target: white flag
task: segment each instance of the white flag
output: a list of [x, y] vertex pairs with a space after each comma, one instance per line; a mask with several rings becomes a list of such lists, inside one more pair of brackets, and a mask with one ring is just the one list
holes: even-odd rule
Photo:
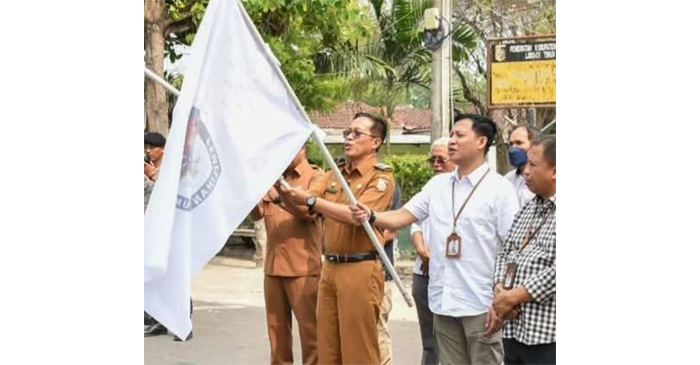
[[273, 61], [244, 18], [244, 10], [237, 0], [211, 0], [194, 41], [182, 89], [173, 114], [173, 121], [159, 175], [145, 216], [144, 255], [144, 288], [145, 310], [183, 340], [191, 331], [190, 310], [190, 288], [192, 275], [206, 264], [222, 247], [229, 236], [287, 167], [312, 131], [312, 126], [296, 106], [294, 99], [277, 73]]

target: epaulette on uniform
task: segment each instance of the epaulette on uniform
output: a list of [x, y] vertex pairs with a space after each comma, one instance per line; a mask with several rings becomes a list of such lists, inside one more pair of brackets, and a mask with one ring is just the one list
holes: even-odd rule
[[334, 160], [337, 166], [341, 167], [345, 165], [347, 162], [346, 158], [344, 157], [339, 157]]
[[389, 165], [381, 163], [378, 163], [374, 165], [374, 167], [382, 171], [391, 171], [392, 169], [393, 168]]

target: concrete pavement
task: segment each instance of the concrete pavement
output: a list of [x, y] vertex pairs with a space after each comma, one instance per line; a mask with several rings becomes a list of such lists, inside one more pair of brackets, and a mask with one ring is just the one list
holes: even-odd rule
[[[269, 364], [269, 345], [264, 311], [263, 284], [263, 268], [255, 268], [254, 262], [232, 258], [216, 257], [197, 274], [193, 281], [192, 295], [194, 300], [194, 339], [187, 342], [174, 342], [172, 335], [144, 338], [144, 365]], [[422, 353], [419, 329], [415, 308], [408, 308], [397, 288], [393, 289], [393, 307], [390, 317], [389, 329], [392, 336], [393, 364], [418, 364]], [[294, 328], [294, 349], [295, 363], [300, 363], [300, 350], [296, 322]]]

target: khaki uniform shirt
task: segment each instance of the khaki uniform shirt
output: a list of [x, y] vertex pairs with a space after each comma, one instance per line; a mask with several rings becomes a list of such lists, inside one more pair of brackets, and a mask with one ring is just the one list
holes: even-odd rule
[[[387, 211], [390, 207], [394, 196], [395, 182], [390, 167], [378, 163], [375, 157], [363, 161], [360, 165], [351, 167], [349, 163], [343, 162], [338, 164], [342, 174], [346, 180], [357, 200], [376, 212]], [[346, 254], [375, 251], [373, 244], [362, 226], [356, 227], [352, 225], [338, 222], [329, 218], [324, 218], [324, 246], [325, 252], [331, 254], [342, 253]], [[336, 177], [329, 170], [321, 180], [311, 185], [309, 192], [313, 195], [335, 203], [349, 205], [349, 201]], [[381, 230], [374, 229], [381, 243], [385, 241]]]
[[[309, 220], [296, 217], [280, 205], [273, 203], [276, 193], [268, 193], [259, 204], [264, 217], [267, 234], [267, 251], [264, 268], [265, 275], [291, 277], [316, 275], [320, 274], [321, 260], [321, 239], [322, 229], [320, 219]], [[323, 171], [305, 161], [284, 177], [291, 186], [306, 189], [314, 182], [323, 178]]]

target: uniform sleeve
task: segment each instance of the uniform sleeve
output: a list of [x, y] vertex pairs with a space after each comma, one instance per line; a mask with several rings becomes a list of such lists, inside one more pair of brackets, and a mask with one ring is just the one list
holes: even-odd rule
[[311, 179], [308, 191], [310, 194], [319, 198], [325, 198], [325, 190], [329, 179], [331, 175], [331, 171], [325, 173], [325, 174], [319, 171], [320, 175], [319, 177], [316, 173], [312, 179]]
[[362, 195], [356, 197], [358, 201], [376, 212], [380, 212], [389, 210], [393, 202], [395, 187], [395, 183], [392, 175], [388, 173], [381, 173], [371, 180], [366, 189], [360, 194]]
[[[323, 170], [318, 169], [314, 169], [313, 175], [309, 181], [309, 188], [311, 189], [316, 184], [323, 181], [325, 179], [325, 175], [326, 175], [323, 171]], [[325, 183], [324, 185], [324, 191], [325, 189]]]

